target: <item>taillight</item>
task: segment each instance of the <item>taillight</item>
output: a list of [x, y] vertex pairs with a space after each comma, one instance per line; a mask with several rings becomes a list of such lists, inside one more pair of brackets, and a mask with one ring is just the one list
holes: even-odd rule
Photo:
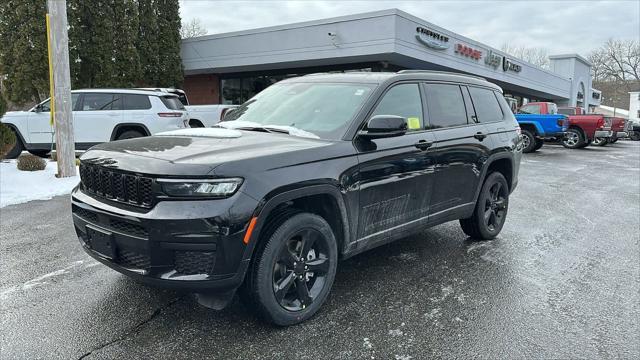
[[156, 114], [160, 117], [182, 117], [183, 115], [183, 113], [179, 112], [163, 112]]
[[604, 127], [604, 119], [600, 118], [599, 120], [598, 118], [597, 127], [603, 128], [601, 127]]

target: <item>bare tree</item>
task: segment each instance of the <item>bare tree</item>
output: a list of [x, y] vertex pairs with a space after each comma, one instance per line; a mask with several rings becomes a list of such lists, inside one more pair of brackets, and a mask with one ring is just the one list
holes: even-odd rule
[[610, 39], [589, 54], [588, 58], [592, 64], [592, 70], [593, 86], [603, 92], [603, 104], [625, 108], [628, 107], [628, 103], [629, 99], [628, 92], [640, 88], [640, 43], [636, 40], [618, 40]]
[[205, 35], [209, 32], [207, 30], [204, 26], [199, 18], [194, 18], [187, 22], [183, 22], [180, 32], [182, 40], [183, 39], [191, 38]]
[[506, 53], [520, 59], [545, 69], [550, 69], [550, 63], [548, 55], [548, 50], [545, 48], [534, 47], [528, 48], [530, 47], [521, 46], [509, 43], [505, 43], [501, 46], [501, 50]]

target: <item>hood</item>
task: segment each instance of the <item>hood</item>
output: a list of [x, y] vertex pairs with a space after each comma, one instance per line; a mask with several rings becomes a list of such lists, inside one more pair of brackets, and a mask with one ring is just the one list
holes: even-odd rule
[[330, 145], [330, 141], [298, 137], [285, 134], [219, 129], [228, 133], [217, 135], [214, 129], [202, 129], [205, 133], [193, 132], [197, 129], [184, 129], [184, 136], [176, 132], [141, 138], [109, 142], [94, 146], [81, 157], [82, 161], [101, 163], [113, 167], [135, 172], [150, 174], [177, 175], [200, 175], [209, 174], [217, 165], [247, 159], [252, 159], [317, 148]]

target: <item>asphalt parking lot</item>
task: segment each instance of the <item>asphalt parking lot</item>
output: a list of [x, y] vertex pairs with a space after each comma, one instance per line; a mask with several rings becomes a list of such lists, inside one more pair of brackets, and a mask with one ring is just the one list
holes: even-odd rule
[[568, 150], [556, 145], [545, 145], [539, 152], [523, 156], [519, 187], [512, 196], [507, 222], [500, 236], [494, 241], [476, 242], [467, 239], [454, 221], [341, 262], [330, 299], [315, 317], [304, 324], [288, 328], [275, 328], [256, 320], [237, 298], [229, 309], [219, 312], [200, 307], [192, 296], [143, 286], [95, 262], [81, 250], [73, 232], [68, 196], [2, 208], [0, 215], [0, 359], [65, 358], [211, 358], [346, 359], [505, 358], [640, 358], [640, 142], [621, 141], [609, 147]]

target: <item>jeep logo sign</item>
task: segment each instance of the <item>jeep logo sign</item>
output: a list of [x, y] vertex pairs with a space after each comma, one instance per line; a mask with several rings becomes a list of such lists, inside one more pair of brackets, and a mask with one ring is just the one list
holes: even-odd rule
[[422, 27], [416, 27], [416, 39], [421, 43], [430, 48], [437, 50], [444, 50], [449, 48], [449, 38], [446, 36], [441, 34]]
[[490, 66], [496, 69], [499, 67], [502, 62], [503, 57], [502, 56], [495, 53], [491, 50], [490, 49], [485, 59], [485, 64]]

